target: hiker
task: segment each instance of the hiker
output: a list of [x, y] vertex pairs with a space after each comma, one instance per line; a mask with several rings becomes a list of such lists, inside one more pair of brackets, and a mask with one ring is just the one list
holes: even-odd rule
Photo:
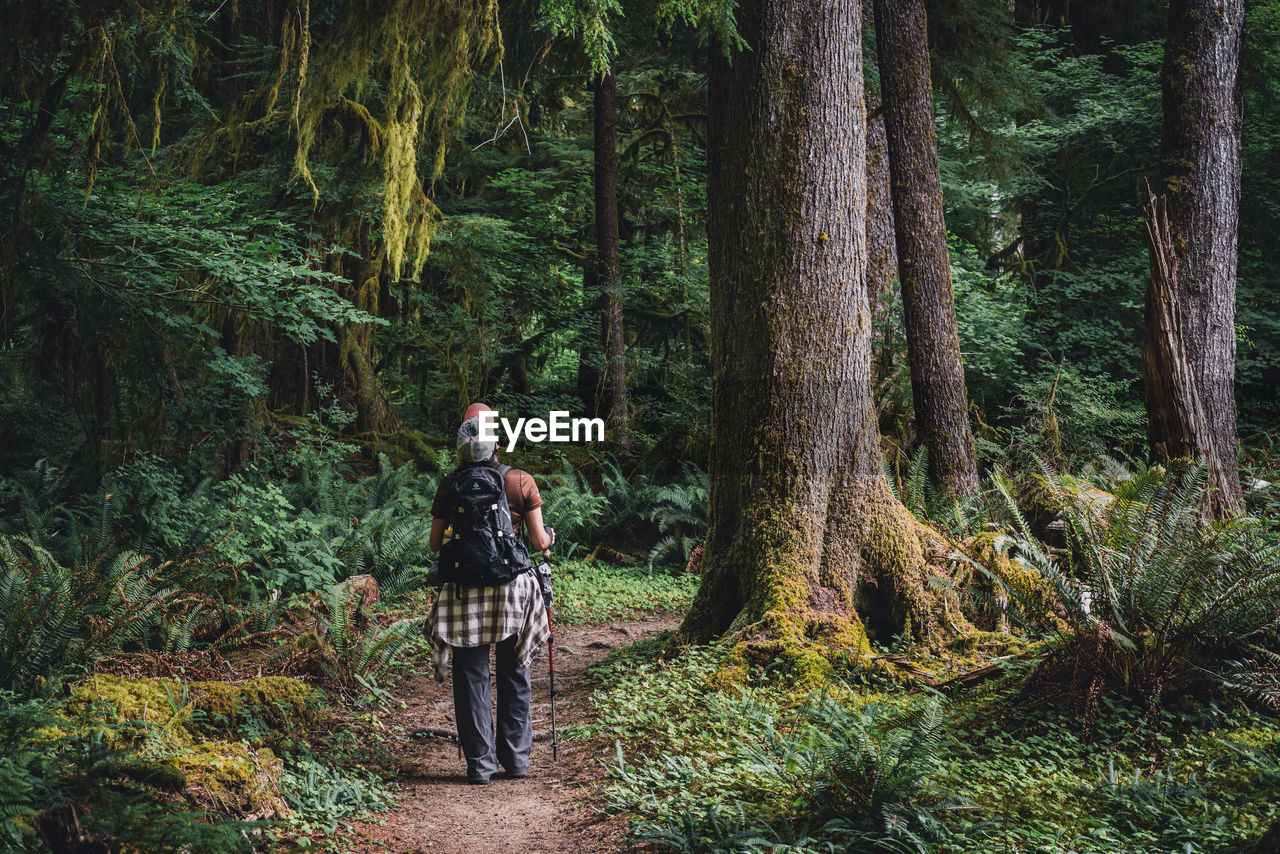
[[[496, 441], [480, 442], [478, 414], [490, 408], [478, 402], [465, 411], [457, 442], [460, 467], [441, 482], [432, 505], [430, 549], [441, 552], [439, 567], [440, 592], [428, 618], [438, 682], [448, 675], [451, 652], [456, 725], [470, 784], [487, 784], [494, 774], [514, 780], [527, 774], [532, 738], [529, 661], [550, 636], [547, 606], [532, 568], [532, 561], [519, 533], [523, 524], [534, 548], [549, 556], [555, 531], [543, 525], [540, 494], [530, 474], [500, 464], [495, 453]], [[496, 744], [491, 702], [489, 645], [496, 645], [497, 715]]]

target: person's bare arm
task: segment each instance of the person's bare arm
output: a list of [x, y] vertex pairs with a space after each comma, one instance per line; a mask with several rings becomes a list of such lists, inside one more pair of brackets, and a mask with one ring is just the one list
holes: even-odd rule
[[429, 539], [429, 546], [432, 551], [440, 551], [443, 543], [443, 534], [448, 524], [447, 520], [433, 517], [432, 521]]
[[524, 518], [529, 534], [530, 541], [535, 550], [542, 550], [544, 555], [550, 556], [549, 548], [554, 544], [554, 535], [549, 535], [544, 528], [541, 507], [526, 511]]

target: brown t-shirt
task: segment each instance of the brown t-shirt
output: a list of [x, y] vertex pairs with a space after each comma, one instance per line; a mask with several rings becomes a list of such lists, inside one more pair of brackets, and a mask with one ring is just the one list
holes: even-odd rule
[[[513, 533], [519, 535], [524, 516], [530, 511], [541, 507], [543, 503], [534, 480], [528, 473], [513, 467], [505, 476], [505, 489], [513, 525]], [[431, 507], [433, 518], [449, 519], [447, 496], [454, 475], [449, 474], [441, 481]], [[496, 456], [492, 465], [499, 465]]]

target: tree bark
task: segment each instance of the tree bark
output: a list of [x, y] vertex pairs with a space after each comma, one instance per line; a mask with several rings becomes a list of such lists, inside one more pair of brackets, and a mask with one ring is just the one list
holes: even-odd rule
[[1162, 147], [1162, 177], [1166, 195], [1150, 199], [1146, 211], [1151, 270], [1146, 299], [1147, 316], [1143, 347], [1143, 373], [1150, 439], [1157, 460], [1188, 456], [1206, 460], [1211, 490], [1205, 510], [1218, 517], [1244, 511], [1238, 468], [1234, 387], [1237, 233], [1241, 168], [1242, 97], [1239, 77], [1245, 0], [1174, 0], [1171, 6], [1163, 76], [1164, 129]]
[[[599, 394], [601, 378], [596, 347], [600, 337], [593, 328], [589, 330], [579, 329], [577, 334], [578, 346], [578, 366], [576, 378], [576, 390], [588, 411], [595, 415], [600, 415]], [[592, 302], [592, 295], [598, 291], [598, 278], [592, 264], [588, 262], [583, 264], [583, 291], [586, 303], [584, 310], [596, 311], [600, 301]]]
[[[375, 367], [373, 326], [346, 323], [338, 331], [338, 371], [348, 371], [351, 378], [357, 415], [356, 425], [357, 431], [384, 434], [398, 433], [404, 428], [393, 405], [384, 395]], [[336, 270], [349, 278], [350, 284], [342, 287], [342, 294], [358, 308], [376, 316], [379, 312], [378, 300], [382, 273], [382, 262], [376, 259], [370, 239], [368, 224], [363, 224], [357, 231], [356, 247], [360, 254], [343, 270], [342, 257], [338, 258]], [[342, 384], [334, 382], [334, 388], [340, 388]]]
[[883, 107], [878, 90], [866, 92], [867, 129], [866, 141], [867, 179], [866, 224], [868, 254], [867, 277], [867, 295], [873, 325], [878, 326], [873, 345], [873, 389], [882, 435], [889, 435], [898, 421], [898, 408], [891, 390], [899, 373], [899, 343], [892, 307], [897, 291], [898, 263], [891, 193], [891, 183]]
[[709, 523], [701, 586], [679, 635], [702, 642], [729, 632], [735, 642], [727, 668], [742, 677], [750, 668], [783, 658], [803, 677], [825, 672], [832, 661], [868, 654], [867, 630], [924, 634], [933, 622], [936, 602], [925, 592], [922, 543], [918, 524], [891, 495], [883, 476], [871, 390], [871, 329], [866, 290], [866, 177], [860, 4], [804, 0], [751, 0], [740, 7], [739, 28], [751, 49], [726, 59], [715, 50], [709, 80], [709, 255], [711, 291], [712, 436]]
[[593, 83], [595, 225], [596, 231], [598, 281], [602, 291], [604, 370], [604, 407], [607, 425], [621, 445], [629, 445], [628, 412], [625, 371], [625, 345], [617, 199], [616, 84], [611, 71]]
[[867, 277], [869, 306], [874, 320], [888, 304], [898, 275], [898, 264], [885, 119], [879, 94], [867, 92], [867, 122], [866, 145], [867, 177], [866, 226], [868, 253]]
[[916, 424], [939, 480], [957, 495], [973, 493], [979, 485], [957, 329], [937, 152], [924, 0], [875, 0], [874, 10], [890, 168], [900, 276]]

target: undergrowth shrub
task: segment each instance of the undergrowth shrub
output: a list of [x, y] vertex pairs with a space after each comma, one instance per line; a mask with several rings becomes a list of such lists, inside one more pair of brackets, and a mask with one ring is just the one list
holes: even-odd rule
[[248, 831], [254, 824], [222, 819], [203, 812], [174, 807], [175, 795], [184, 791], [186, 780], [166, 764], [145, 760], [109, 736], [110, 726], [68, 730], [55, 705], [43, 700], [23, 700], [6, 691], [0, 691], [0, 849], [14, 852], [51, 850], [40, 838], [37, 825], [52, 839], [52, 850], [112, 850], [211, 854], [254, 851]]
[[[1015, 535], [1005, 543], [1014, 547], [1014, 559], [1051, 583], [1064, 607], [1069, 631], [1059, 638], [1042, 673], [1069, 681], [1079, 692], [1086, 722], [1092, 718], [1099, 690], [1117, 684], [1154, 705], [1167, 692], [1181, 690], [1210, 678], [1219, 684], [1252, 690], [1258, 699], [1273, 705], [1280, 703], [1280, 692], [1275, 690], [1275, 659], [1258, 645], [1270, 639], [1280, 621], [1280, 550], [1259, 541], [1256, 522], [1247, 519], [1208, 523], [1200, 513], [1206, 478], [1203, 466], [1192, 466], [1180, 477], [1152, 468], [1134, 477], [1107, 502], [1067, 486], [1061, 476], [1042, 464], [1044, 484], [1065, 518], [1068, 547], [1059, 553], [1033, 537], [1005, 479], [997, 473], [995, 483], [1017, 525]], [[1006, 584], [1009, 595], [1026, 608], [1035, 605]]]
[[384, 627], [372, 622], [358, 605], [358, 592], [346, 585], [335, 585], [327, 593], [320, 608], [314, 612], [323, 631], [321, 649], [321, 668], [344, 690], [375, 689], [377, 681], [389, 671], [398, 655], [415, 635], [420, 634], [425, 617], [403, 619]]
[[912, 457], [906, 471], [897, 478], [887, 457], [884, 462], [885, 476], [892, 493], [912, 514], [954, 537], [964, 537], [982, 530], [992, 519], [992, 492], [984, 489], [965, 496], [957, 496], [948, 489], [940, 488], [931, 477], [927, 447], [922, 444]]
[[72, 568], [61, 564], [46, 550], [27, 537], [0, 537], [0, 687], [30, 695], [55, 678], [88, 669], [101, 657], [147, 638], [161, 622], [170, 593], [157, 588], [146, 557], [129, 552]]
[[415, 474], [410, 465], [395, 467], [383, 455], [376, 474], [357, 478], [341, 458], [327, 452], [314, 456], [305, 452], [311, 443], [270, 465], [252, 465], [217, 482], [208, 477], [188, 476], [158, 457], [142, 455], [104, 477], [97, 490], [37, 509], [30, 506], [36, 496], [52, 501], [53, 488], [40, 485], [47, 479], [60, 479], [55, 469], [0, 484], [0, 501], [8, 496], [23, 508], [24, 532], [63, 563], [86, 563], [103, 554], [122, 549], [153, 556], [157, 564], [169, 562], [165, 583], [239, 605], [268, 590], [276, 600], [324, 588], [352, 574], [371, 573], [381, 582], [411, 589], [433, 561], [426, 542], [426, 522], [438, 477]]
[[995, 428], [985, 425], [974, 436], [979, 456], [1017, 470], [1034, 466], [1038, 456], [1045, 455], [1057, 466], [1073, 469], [1078, 462], [1116, 453], [1117, 449], [1140, 455], [1147, 442], [1145, 431], [1146, 414], [1140, 399], [1133, 396], [1130, 382], [1089, 373], [1065, 361], [1053, 371], [1017, 384], [1016, 389], [1001, 418], [1009, 427]]
[[648, 552], [648, 563], [650, 569], [668, 562], [672, 556], [679, 565], [686, 563], [695, 546], [702, 542], [706, 535], [709, 494], [709, 476], [705, 471], [686, 461], [682, 466], [683, 477], [681, 481], [653, 487], [651, 494], [652, 509], [648, 513], [649, 520], [655, 524], [661, 537]]
[[546, 476], [547, 485], [540, 490], [544, 508], [544, 521], [555, 528], [557, 540], [556, 551], [567, 558], [586, 546], [588, 535], [592, 533], [608, 507], [609, 501], [605, 496], [596, 494], [584, 476], [575, 470], [569, 460], [564, 459], [561, 474]]
[[801, 723], [781, 732], [770, 724], [760, 744], [743, 746], [760, 773], [782, 780], [793, 793], [788, 821], [803, 817], [807, 826], [819, 828], [812, 842], [837, 843], [849, 850], [873, 851], [913, 849], [922, 852], [951, 834], [934, 810], [956, 804], [935, 782], [946, 719], [939, 701], [928, 701], [907, 713], [875, 702], [852, 711], [828, 696], [819, 695], [811, 699], [797, 711]]
[[609, 456], [603, 456], [597, 461], [601, 484], [601, 494], [608, 500], [608, 510], [596, 529], [602, 539], [612, 541], [641, 541], [649, 524], [645, 516], [646, 509], [645, 498], [650, 488], [648, 476], [642, 472], [634, 472], [629, 476], [623, 472], [617, 460]]
[[281, 783], [281, 792], [293, 813], [288, 823], [300, 833], [310, 833], [319, 830], [332, 836], [343, 821], [370, 812], [386, 810], [392, 806], [392, 796], [386, 785], [375, 775], [359, 765], [335, 766], [323, 763], [308, 751], [301, 751], [288, 762]]
[[593, 701], [600, 715], [590, 730], [598, 736], [616, 739], [616, 758], [609, 766], [611, 782], [604, 792], [608, 808], [633, 814], [637, 838], [674, 851], [847, 851], [918, 850], [950, 835], [935, 812], [949, 805], [947, 796], [934, 782], [946, 720], [937, 702], [918, 704], [904, 696], [886, 697], [879, 704], [818, 694], [795, 706], [764, 681], [726, 691], [713, 687], [711, 679], [724, 652], [713, 647], [692, 647], [670, 661], [657, 660], [652, 652], [664, 642], [660, 637], [618, 652], [592, 670], [604, 685]]
[[1081, 732], [1077, 715], [1067, 705], [1031, 706], [1021, 702], [1011, 685], [994, 695], [963, 701], [941, 750], [943, 783], [976, 808], [952, 812], [949, 819], [964, 842], [943, 844], [937, 850], [951, 854], [1003, 854], [1010, 851], [1075, 851], [1081, 854], [1110, 854], [1114, 852], [1241, 852], [1280, 816], [1280, 781], [1272, 771], [1280, 744], [1280, 725], [1248, 710], [1188, 698], [1151, 713], [1145, 703], [1119, 692], [1105, 691], [1098, 697], [1098, 719], [1091, 739]]

